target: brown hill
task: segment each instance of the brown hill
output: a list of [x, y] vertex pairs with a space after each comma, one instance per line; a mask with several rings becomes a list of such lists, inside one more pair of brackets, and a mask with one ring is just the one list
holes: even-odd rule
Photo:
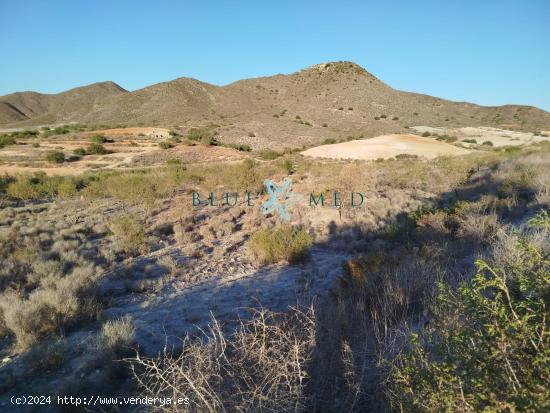
[[79, 121], [93, 110], [96, 106], [104, 104], [108, 99], [116, 95], [129, 93], [124, 89], [111, 81], [96, 83], [82, 87], [75, 88], [58, 94], [43, 94], [35, 92], [19, 92], [0, 97], [0, 123], [6, 123], [19, 122], [13, 126], [24, 125], [32, 125]]
[[24, 127], [41, 124], [71, 122], [138, 125], [143, 124], [182, 128], [216, 123], [220, 139], [228, 143], [247, 143], [254, 147], [293, 147], [321, 142], [327, 138], [368, 137], [387, 133], [406, 132], [406, 126], [421, 125], [457, 127], [464, 126], [489, 126], [533, 130], [550, 128], [550, 113], [533, 107], [509, 105], [496, 107], [485, 107], [465, 102], [454, 102], [419, 94], [404, 92], [393, 89], [356, 64], [349, 62], [335, 62], [316, 65], [292, 74], [243, 80], [221, 87], [187, 78], [181, 78], [147, 87], [133, 92], [127, 92], [115, 84], [107, 82], [73, 90], [56, 95], [45, 95], [29, 92], [0, 97], [0, 124], [11, 127]]

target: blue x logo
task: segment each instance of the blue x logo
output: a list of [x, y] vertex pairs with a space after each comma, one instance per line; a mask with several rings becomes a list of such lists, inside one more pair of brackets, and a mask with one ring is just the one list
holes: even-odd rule
[[282, 219], [288, 221], [290, 218], [287, 208], [292, 204], [298, 202], [302, 196], [292, 193], [292, 182], [290, 178], [286, 178], [281, 186], [279, 186], [269, 179], [264, 182], [269, 199], [262, 205], [262, 213], [267, 214], [273, 212], [277, 212]]

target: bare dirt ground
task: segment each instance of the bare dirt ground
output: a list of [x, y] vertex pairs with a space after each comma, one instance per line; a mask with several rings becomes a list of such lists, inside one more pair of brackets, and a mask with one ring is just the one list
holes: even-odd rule
[[430, 159], [443, 155], [459, 155], [468, 154], [468, 150], [461, 148], [442, 142], [433, 139], [410, 134], [393, 134], [391, 135], [383, 135], [375, 138], [369, 139], [351, 141], [337, 144], [319, 146], [307, 150], [301, 153], [307, 156], [326, 158], [343, 159], [374, 160], [380, 158], [391, 158], [401, 154], [415, 155], [425, 157]]

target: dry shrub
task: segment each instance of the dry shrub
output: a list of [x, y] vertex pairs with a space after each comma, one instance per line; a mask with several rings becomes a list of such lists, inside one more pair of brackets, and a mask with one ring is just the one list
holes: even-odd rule
[[435, 211], [435, 212], [426, 214], [420, 217], [416, 222], [416, 229], [418, 238], [425, 242], [440, 242], [450, 234], [449, 223], [449, 218], [447, 213], [443, 211]]
[[249, 242], [249, 246], [256, 260], [263, 264], [275, 263], [282, 261], [286, 261], [290, 263], [295, 263], [307, 258], [314, 238], [303, 228], [285, 224], [274, 228], [261, 230], [254, 233], [251, 237]]
[[458, 238], [466, 239], [469, 243], [482, 245], [490, 243], [493, 239], [499, 227], [497, 214], [487, 210], [485, 203], [483, 201], [478, 203], [464, 203], [454, 217], [458, 226], [456, 233]]
[[129, 360], [134, 374], [145, 396], [155, 397], [190, 398], [190, 405], [156, 406], [157, 411], [172, 412], [218, 412], [222, 411], [249, 412], [257, 411], [274, 412], [304, 412], [311, 402], [305, 392], [308, 378], [307, 367], [315, 341], [315, 325], [313, 308], [302, 310], [294, 309], [285, 315], [258, 310], [248, 322], [240, 321], [235, 333], [231, 335], [225, 333], [215, 319], [204, 337], [198, 338], [185, 337], [180, 355], [172, 355], [166, 350], [159, 358], [144, 358], [140, 356]]
[[110, 228], [119, 244], [121, 249], [126, 253], [130, 255], [137, 255], [145, 253], [148, 251], [148, 246], [146, 240], [145, 226], [136, 215], [129, 214], [116, 217], [111, 221]]
[[118, 352], [125, 348], [129, 347], [134, 341], [136, 331], [133, 320], [130, 316], [124, 316], [119, 319], [111, 321], [108, 321], [103, 325], [98, 344], [98, 348], [114, 352]]
[[94, 175], [93, 179], [85, 189], [85, 195], [92, 198], [102, 198], [111, 197], [120, 200], [129, 205], [139, 205], [145, 207], [149, 212], [156, 206], [159, 200], [166, 198], [174, 194], [185, 183], [196, 183], [201, 180], [199, 177], [189, 174], [184, 166], [171, 166], [164, 168], [155, 168], [144, 170], [134, 170], [127, 172], [102, 172]]
[[58, 371], [62, 366], [65, 359], [66, 344], [63, 339], [47, 342], [40, 346], [35, 346], [26, 356], [26, 360], [33, 372], [49, 372]]
[[35, 237], [29, 240], [24, 239], [16, 230], [11, 231], [0, 235], [0, 260], [2, 264], [0, 267], [0, 291], [5, 290], [8, 286], [17, 289], [23, 286], [27, 283], [26, 275], [31, 270], [34, 263], [39, 261], [40, 247]]
[[76, 268], [71, 274], [59, 279], [48, 288], [39, 288], [30, 293], [27, 297], [23, 294], [10, 291], [4, 294], [0, 303], [0, 308], [3, 314], [5, 327], [15, 335], [18, 349], [24, 349], [28, 348], [38, 341], [46, 337], [57, 334], [62, 335], [64, 328], [74, 325], [77, 321], [92, 316], [96, 307], [92, 299], [94, 286], [93, 269], [89, 268], [84, 269]]
[[204, 225], [199, 228], [199, 234], [201, 235], [205, 242], [210, 243], [212, 243], [216, 238], [216, 233], [213, 228], [209, 225]]

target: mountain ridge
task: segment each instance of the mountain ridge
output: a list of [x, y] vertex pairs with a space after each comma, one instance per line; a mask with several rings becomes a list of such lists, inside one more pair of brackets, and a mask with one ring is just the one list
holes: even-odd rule
[[[146, 125], [186, 128], [208, 124], [217, 124], [226, 141], [238, 143], [246, 135], [254, 146], [262, 146], [269, 141], [280, 147], [297, 142], [308, 145], [331, 137], [362, 136], [369, 137], [384, 133], [402, 132], [414, 125], [451, 126], [491, 126], [515, 129], [539, 130], [550, 128], [550, 113], [536, 107], [521, 105], [483, 106], [467, 102], [455, 102], [423, 94], [396, 90], [352, 61], [319, 63], [287, 75], [282, 74], [239, 80], [223, 86], [213, 85], [193, 78], [183, 77], [155, 84], [133, 91], [128, 91], [113, 82], [101, 82], [50, 95], [33, 92], [20, 92], [0, 97], [0, 124], [4, 127], [25, 127], [73, 122], [89, 124]], [[252, 135], [257, 135], [259, 139], [254, 140]]]

